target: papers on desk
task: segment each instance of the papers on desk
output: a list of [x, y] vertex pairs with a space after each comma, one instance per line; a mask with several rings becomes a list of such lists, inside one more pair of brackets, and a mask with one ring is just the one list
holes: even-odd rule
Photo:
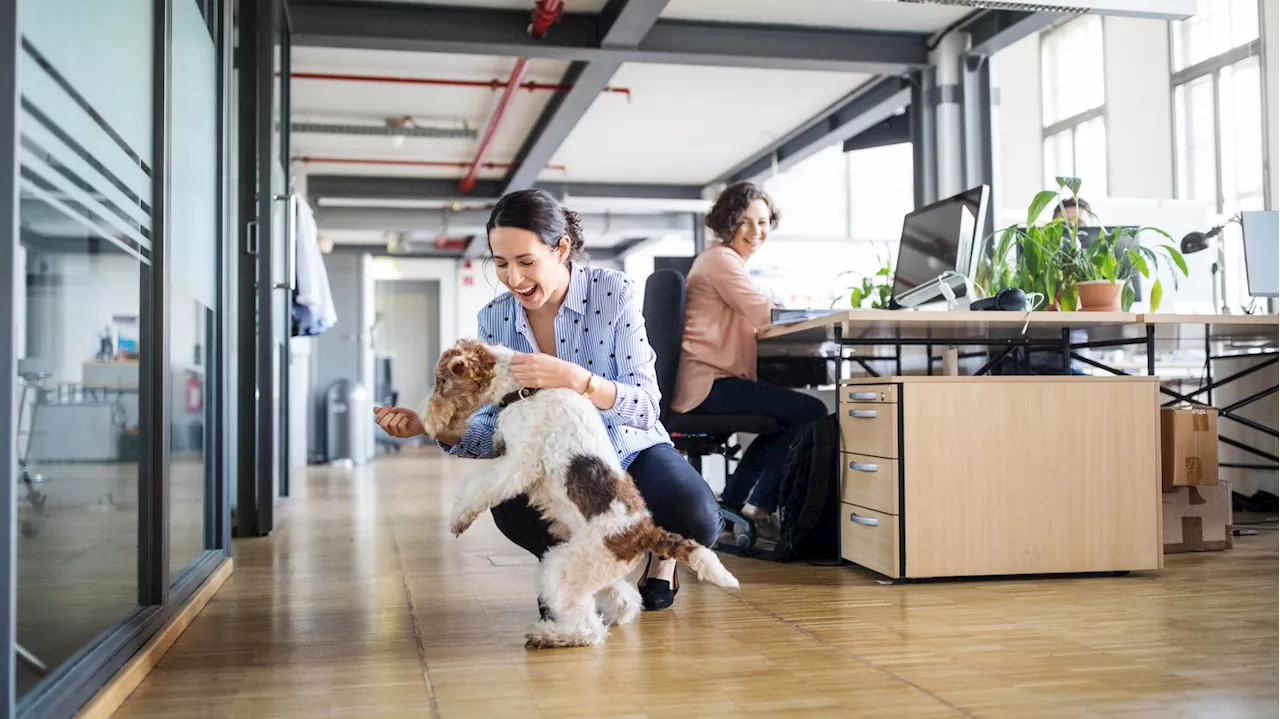
[[771, 315], [771, 322], [775, 325], [780, 325], [791, 324], [806, 321], [823, 317], [837, 313], [841, 311], [836, 309], [773, 309]]

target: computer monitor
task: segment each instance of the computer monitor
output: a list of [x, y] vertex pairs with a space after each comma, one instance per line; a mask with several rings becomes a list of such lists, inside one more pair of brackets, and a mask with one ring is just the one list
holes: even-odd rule
[[1250, 296], [1262, 298], [1280, 298], [1280, 252], [1277, 247], [1280, 243], [1280, 211], [1246, 211], [1241, 213], [1241, 222], [1243, 230], [1247, 284]]
[[983, 230], [990, 190], [985, 184], [916, 210], [905, 216], [897, 258], [890, 306], [894, 309], [914, 307], [943, 297], [942, 284], [949, 285], [957, 298], [966, 294], [965, 278], [971, 277], [975, 245]]

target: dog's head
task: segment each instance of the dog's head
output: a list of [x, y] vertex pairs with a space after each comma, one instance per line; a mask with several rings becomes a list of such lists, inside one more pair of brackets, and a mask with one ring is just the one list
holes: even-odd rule
[[436, 368], [435, 386], [422, 417], [424, 428], [429, 436], [439, 436], [441, 432], [460, 433], [465, 429], [464, 422], [485, 404], [491, 403], [500, 380], [500, 350], [470, 339], [463, 339], [442, 354]]

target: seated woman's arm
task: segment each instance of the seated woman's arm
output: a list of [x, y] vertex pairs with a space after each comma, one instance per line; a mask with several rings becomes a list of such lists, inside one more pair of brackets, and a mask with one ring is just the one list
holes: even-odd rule
[[757, 331], [767, 328], [771, 325], [773, 303], [753, 285], [743, 263], [725, 252], [715, 252], [708, 259], [711, 265], [708, 269], [714, 288], [724, 302], [748, 320]]
[[607, 418], [618, 424], [642, 430], [652, 429], [658, 423], [660, 394], [656, 377], [656, 355], [649, 343], [634, 282], [626, 282], [621, 289], [623, 309], [614, 328], [613, 349], [614, 360], [612, 382], [616, 395], [612, 403], [604, 407], [606, 398], [602, 397], [597, 403]]

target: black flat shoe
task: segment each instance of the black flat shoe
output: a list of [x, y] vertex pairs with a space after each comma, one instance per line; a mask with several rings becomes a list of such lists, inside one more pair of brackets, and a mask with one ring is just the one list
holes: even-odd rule
[[[680, 588], [677, 568], [673, 575], [673, 581], [647, 577], [637, 587], [642, 600], [642, 606], [645, 611], [657, 611], [669, 608], [674, 602], [675, 597]], [[643, 574], [647, 575], [654, 555], [650, 555]]]

